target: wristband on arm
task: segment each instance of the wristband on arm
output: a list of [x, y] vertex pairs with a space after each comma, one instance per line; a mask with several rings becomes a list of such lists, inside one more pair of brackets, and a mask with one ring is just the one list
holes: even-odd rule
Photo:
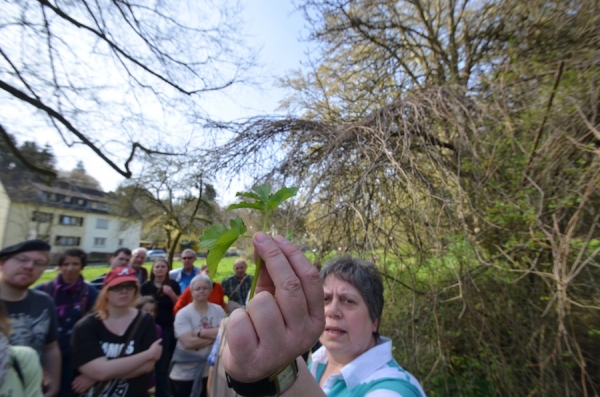
[[270, 396], [275, 397], [280, 395], [290, 388], [299, 375], [298, 364], [297, 366], [296, 358], [292, 362], [273, 374], [256, 382], [248, 383], [239, 382], [226, 373], [227, 382], [229, 387], [234, 389], [237, 394], [247, 397], [253, 397]]

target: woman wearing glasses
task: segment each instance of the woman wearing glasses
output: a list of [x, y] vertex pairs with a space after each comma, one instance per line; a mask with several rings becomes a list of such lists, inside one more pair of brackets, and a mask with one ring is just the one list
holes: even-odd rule
[[174, 327], [176, 336], [178, 340], [171, 364], [170, 377], [172, 381], [174, 397], [206, 397], [206, 388], [209, 366], [205, 364], [217, 334], [219, 326], [224, 316], [224, 310], [218, 305], [207, 302], [212, 289], [212, 282], [208, 276], [202, 274], [193, 278], [190, 283], [190, 287], [193, 299], [191, 303], [176, 313]]
[[95, 306], [95, 312], [79, 321], [74, 328], [71, 343], [73, 366], [76, 370], [72, 387], [77, 395], [89, 397], [104, 396], [142, 397], [149, 396], [148, 389], [150, 374], [162, 353], [161, 339], [157, 340], [154, 321], [151, 316], [138, 310], [133, 307], [139, 291], [135, 270], [127, 267], [117, 267], [109, 272], [106, 276]]

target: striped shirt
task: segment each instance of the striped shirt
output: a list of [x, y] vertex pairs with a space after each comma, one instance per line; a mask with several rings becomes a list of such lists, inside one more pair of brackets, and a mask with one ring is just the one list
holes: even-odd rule
[[[344, 366], [339, 374], [330, 376], [323, 385], [323, 390], [327, 396], [332, 397], [360, 397], [425, 397], [425, 393], [416, 378], [401, 367], [394, 359], [392, 355], [392, 344], [390, 338], [380, 337], [380, 343]], [[327, 364], [327, 355], [325, 347], [321, 348], [313, 354], [309, 369], [319, 383]]]

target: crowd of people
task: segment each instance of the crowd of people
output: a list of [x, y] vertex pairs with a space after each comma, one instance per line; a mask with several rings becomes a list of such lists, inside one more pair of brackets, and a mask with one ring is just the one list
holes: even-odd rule
[[[144, 397], [153, 389], [156, 397], [245, 396], [279, 395], [300, 396], [387, 396], [420, 397], [425, 395], [418, 381], [392, 358], [392, 342], [378, 333], [383, 307], [383, 282], [374, 264], [347, 257], [335, 259], [318, 271], [295, 245], [280, 237], [272, 238], [258, 232], [253, 239], [256, 254], [264, 258], [265, 266], [258, 278], [255, 297], [247, 302], [253, 276], [246, 274], [247, 264], [241, 259], [234, 263], [234, 274], [219, 283], [211, 279], [206, 266], [196, 267], [196, 254], [192, 249], [181, 252], [182, 268], [173, 269], [166, 259], [155, 260], [149, 272], [144, 266], [147, 250], [120, 248], [110, 256], [110, 272], [87, 283], [81, 273], [87, 262], [87, 254], [79, 249], [66, 250], [58, 259], [58, 273], [55, 279], [31, 289], [48, 265], [50, 246], [41, 240], [30, 240], [0, 250], [0, 396], [107, 396]], [[313, 352], [307, 367], [302, 355], [312, 348]]]

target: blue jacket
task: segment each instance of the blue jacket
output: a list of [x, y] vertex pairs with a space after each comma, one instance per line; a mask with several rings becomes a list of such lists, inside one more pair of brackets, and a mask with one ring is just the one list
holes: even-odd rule
[[184, 291], [193, 277], [197, 276], [200, 272], [200, 268], [194, 266], [192, 273], [188, 278], [182, 281], [183, 267], [169, 271], [169, 275], [170, 279], [178, 283], [180, 287], [181, 291]]

